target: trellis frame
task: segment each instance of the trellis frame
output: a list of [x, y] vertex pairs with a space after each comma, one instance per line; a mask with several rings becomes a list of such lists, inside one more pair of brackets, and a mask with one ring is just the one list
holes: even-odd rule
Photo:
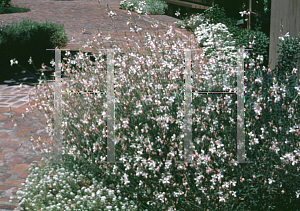
[[[237, 92], [217, 92], [220, 93], [233, 93], [237, 94], [238, 103], [237, 104], [238, 113], [237, 118], [237, 160], [233, 163], [254, 163], [251, 161], [245, 161], [245, 151], [244, 144], [245, 142], [244, 125], [244, 61], [243, 57], [245, 48], [239, 48], [238, 51], [239, 57], [238, 61], [237, 82]], [[114, 49], [98, 49], [98, 50], [107, 50], [107, 70], [108, 84], [107, 82], [108, 90], [108, 106], [107, 127], [108, 131], [107, 142], [107, 161], [103, 161], [102, 163], [124, 163], [121, 161], [115, 161], [115, 151], [113, 139], [114, 135], [114, 85], [114, 63], [113, 61]], [[55, 107], [54, 111], [55, 115], [54, 122], [55, 120], [54, 143], [55, 148], [54, 152], [56, 156], [52, 160], [52, 162], [57, 163], [66, 162], [62, 160], [62, 154], [58, 152], [58, 148], [62, 148], [62, 144], [60, 140], [62, 140], [61, 131], [61, 58], [61, 50], [70, 50], [68, 49], [45, 49], [48, 50], [55, 50], [55, 94], [54, 92], [55, 99], [54, 103]], [[185, 118], [184, 151], [184, 161], [175, 161], [178, 163], [192, 163], [190, 149], [190, 142], [192, 137], [191, 99], [192, 94], [191, 85], [191, 50], [198, 50], [196, 49], [184, 49], [185, 51], [186, 62], [185, 77], [185, 98], [184, 102], [185, 108]], [[205, 94], [216, 93], [214, 92], [204, 92]], [[91, 93], [89, 92], [80, 92], [83, 93]], [[252, 50], [251, 48], [246, 50]], [[202, 94], [203, 92], [197, 92]]]

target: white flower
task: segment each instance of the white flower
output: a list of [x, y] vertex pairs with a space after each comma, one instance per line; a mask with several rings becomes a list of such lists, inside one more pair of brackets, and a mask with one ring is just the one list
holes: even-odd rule
[[241, 18], [242, 17], [246, 14], [248, 13], [245, 11], [241, 11], [243, 12], [238, 12], [241, 14]]
[[118, 15], [114, 12], [110, 11], [108, 14], [109, 17], [112, 17]]
[[262, 55], [258, 55], [257, 60], [259, 60], [263, 61], [263, 56]]
[[15, 61], [14, 60], [10, 60], [11, 66], [14, 64], [18, 64], [18, 61], [13, 62]]
[[30, 65], [32, 62], [33, 62], [31, 56], [29, 60], [28, 61]]
[[283, 41], [285, 37], [289, 37], [290, 36], [288, 31], [284, 36], [282, 34], [279, 38], [279, 40], [282, 40]]
[[276, 181], [274, 180], [269, 178], [268, 181], [269, 179], [269, 184], [271, 184]]
[[235, 198], [236, 196], [236, 191], [231, 192], [234, 194], [232, 194]]
[[296, 192], [297, 199], [298, 198], [299, 198], [300, 193], [298, 189]]
[[226, 202], [225, 198], [223, 196], [218, 199], [220, 200], [218, 201], [223, 202], [221, 201]]
[[142, 11], [138, 8], [136, 8], [136, 12], [139, 14], [142, 14]]
[[256, 81], [255, 82], [263, 83], [261, 82], [263, 81], [259, 78], [258, 78], [254, 80]]
[[280, 35], [279, 40], [283, 40], [282, 41], [285, 39], [283, 38], [285, 37], [281, 36]]

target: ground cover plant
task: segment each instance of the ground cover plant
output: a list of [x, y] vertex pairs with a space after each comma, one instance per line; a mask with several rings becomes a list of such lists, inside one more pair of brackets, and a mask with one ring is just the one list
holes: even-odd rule
[[125, 10], [134, 11], [138, 13], [139, 14], [161, 15], [164, 15], [166, 10], [168, 9], [168, 6], [166, 2], [162, 0], [146, 0], [142, 1], [136, 0], [124, 0], [120, 2], [120, 8]]
[[[206, 10], [202, 13], [193, 14], [189, 17], [181, 13], [179, 9], [175, 14], [180, 20], [174, 23], [178, 26], [178, 27], [183, 28], [196, 34], [198, 32], [196, 32], [198, 28], [204, 25], [204, 26], [210, 24], [219, 24], [221, 23], [225, 25], [230, 33], [232, 34], [232, 36], [236, 41], [236, 46], [241, 45], [239, 46], [243, 46], [241, 42], [239, 42], [239, 38], [240, 39], [246, 34], [244, 29], [237, 25], [238, 21], [236, 19], [232, 18], [228, 18], [225, 13], [224, 8], [220, 8], [218, 4], [214, 4], [210, 9]], [[203, 47], [201, 42], [199, 47]]]
[[[181, 49], [185, 47], [181, 40], [173, 41], [171, 37], [176, 37], [171, 28], [161, 37], [140, 32], [140, 28], [129, 21], [131, 31], [137, 34], [136, 48], [123, 49], [117, 44], [107, 45], [102, 41], [109, 38], [100, 33], [85, 45], [94, 46], [96, 62], [92, 62], [81, 52], [74, 58], [66, 58], [61, 66], [71, 81], [64, 81], [67, 91], [105, 91], [106, 66], [105, 53], [96, 49], [115, 48], [115, 110], [116, 160], [123, 160], [123, 164], [106, 164], [100, 162], [106, 160], [106, 120], [105, 105], [106, 97], [102, 95], [62, 95], [62, 123], [64, 160], [72, 163], [55, 165], [45, 159], [46, 167], [31, 165], [26, 187], [18, 192], [21, 207], [28, 210], [102, 210], [189, 210], [295, 210], [299, 204], [300, 189], [298, 160], [299, 154], [299, 121], [296, 117], [299, 107], [299, 83], [294, 83], [295, 69], [296, 52], [288, 53], [290, 43], [289, 37], [283, 37], [281, 49], [285, 49], [285, 56], [280, 57], [278, 62], [285, 78], [277, 77], [277, 73], [260, 65], [263, 59], [259, 54], [255, 60], [249, 57], [251, 51], [244, 54], [245, 68], [245, 149], [247, 157], [254, 164], [229, 163], [236, 160], [236, 98], [231, 95], [192, 95], [193, 110], [192, 141], [193, 164], [179, 164], [174, 161], [183, 160], [184, 92], [184, 53]], [[220, 23], [210, 25], [210, 34], [198, 33], [196, 37], [198, 44], [202, 43], [203, 54], [193, 53], [193, 71], [201, 71], [192, 77], [193, 86], [213, 90], [231, 91], [233, 87], [225, 86], [232, 82], [235, 77], [235, 43], [225, 25]], [[41, 81], [37, 89], [37, 95], [32, 99], [36, 104], [28, 108], [28, 112], [36, 108], [45, 113], [47, 120], [47, 130], [52, 136], [54, 131], [54, 86]], [[42, 153], [50, 154], [53, 149], [49, 143], [45, 143], [32, 139], [35, 149]], [[206, 64], [201, 62], [204, 57], [210, 61]], [[290, 62], [284, 62], [289, 54]], [[110, 11], [111, 19], [116, 14]], [[142, 47], [147, 53], [141, 53]], [[282, 117], [277, 121], [278, 116]]]
[[[253, 49], [253, 54], [249, 54], [250, 59], [256, 59], [257, 55], [263, 56], [264, 60], [261, 64], [265, 66], [269, 65], [268, 64], [269, 46], [269, 37], [264, 33], [258, 30], [261, 28], [257, 27], [255, 30], [247, 29], [243, 29], [238, 26], [237, 25], [238, 20], [231, 18], [226, 17], [225, 13], [224, 8], [220, 8], [218, 4], [216, 4], [208, 10], [205, 10], [203, 14], [196, 13], [198, 14], [193, 15], [189, 18], [180, 17], [184, 20], [176, 21], [176, 25], [181, 28], [184, 28], [189, 31], [192, 31], [194, 34], [203, 33], [203, 27], [207, 28], [211, 24], [217, 24], [221, 23], [225, 25], [228, 29], [231, 34], [231, 36], [235, 38], [235, 46], [248, 46]], [[202, 46], [202, 43], [199, 44]], [[180, 14], [177, 15], [180, 16]]]

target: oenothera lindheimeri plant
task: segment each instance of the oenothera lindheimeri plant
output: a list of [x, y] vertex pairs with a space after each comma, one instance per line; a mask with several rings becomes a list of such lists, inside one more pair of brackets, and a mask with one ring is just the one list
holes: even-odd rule
[[[78, 192], [77, 199], [84, 198], [84, 193], [97, 192], [94, 187], [99, 184], [107, 190], [114, 191], [113, 200], [101, 201], [102, 208], [117, 209], [128, 208], [142, 210], [259, 210], [273, 210], [278, 207], [278, 199], [290, 199], [293, 203], [297, 202], [297, 188], [299, 184], [295, 179], [299, 169], [296, 165], [298, 160], [293, 158], [298, 152], [297, 141], [299, 137], [298, 122], [295, 116], [298, 98], [286, 105], [282, 105], [281, 98], [287, 98], [284, 86], [278, 88], [276, 78], [271, 71], [258, 66], [257, 61], [246, 59], [245, 80], [245, 120], [246, 148], [247, 158], [254, 163], [239, 164], [229, 161], [236, 161], [236, 99], [235, 95], [217, 94], [202, 95], [194, 93], [192, 97], [193, 118], [191, 147], [193, 156], [192, 163], [176, 163], [183, 160], [184, 150], [184, 77], [185, 57], [183, 49], [187, 48], [181, 40], [173, 41], [174, 35], [171, 27], [162, 37], [139, 32], [141, 40], [135, 40], [136, 47], [122, 49], [116, 44], [108, 45], [103, 42], [106, 38], [100, 33], [86, 44], [91, 47], [94, 42], [97, 46], [94, 50], [95, 62], [91, 62], [86, 55], [81, 52], [74, 58], [64, 58], [68, 62], [61, 67], [70, 79], [62, 81], [66, 92], [85, 91], [103, 92], [107, 88], [105, 82], [107, 69], [105, 52], [96, 49], [115, 49], [114, 57], [115, 83], [115, 144], [116, 160], [124, 163], [104, 163], [106, 159], [106, 94], [94, 95], [62, 95], [62, 110], [63, 152], [65, 161], [72, 162], [63, 164], [64, 170], [58, 168], [53, 174], [61, 175], [61, 171], [71, 171], [84, 175], [87, 181], [92, 182], [95, 186], [85, 186], [85, 190], [80, 191], [76, 185], [70, 185]], [[235, 87], [227, 81], [234, 81], [235, 77], [234, 44], [223, 25], [212, 25], [209, 31], [214, 33], [214, 37], [203, 36], [198, 32], [198, 41], [205, 43], [203, 55], [209, 59], [208, 64], [203, 63], [198, 52], [193, 52], [193, 91], [230, 91]], [[29, 111], [38, 108], [46, 114], [49, 134], [54, 135], [54, 87], [44, 82], [37, 87], [40, 93], [35, 96], [35, 105], [29, 107]], [[43, 208], [57, 209], [57, 203], [61, 209], [71, 209], [74, 196], [63, 193], [51, 186], [45, 189], [51, 193]], [[289, 117], [289, 124], [279, 126], [265, 120], [262, 112], [273, 111]], [[24, 206], [32, 206], [30, 186], [44, 188], [37, 178], [29, 177], [31, 181], [29, 186], [19, 192]], [[228, 71], [221, 76], [223, 81], [208, 81], [224, 71]], [[46, 147], [37, 140], [31, 140], [42, 150], [46, 151]], [[78, 203], [81, 210], [89, 209], [90, 203]], [[296, 184], [294, 188], [287, 188], [290, 176]], [[132, 25], [131, 31], [138, 33], [141, 28]], [[285, 126], [290, 133], [281, 132]], [[268, 100], [275, 103], [266, 105]], [[32, 173], [38, 174], [38, 169]], [[46, 179], [50, 175], [43, 175]], [[67, 176], [64, 182], [69, 181]], [[50, 155], [52, 148], [48, 149]]]

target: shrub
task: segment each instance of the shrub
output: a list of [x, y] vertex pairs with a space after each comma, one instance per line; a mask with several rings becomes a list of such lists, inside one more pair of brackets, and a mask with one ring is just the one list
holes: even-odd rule
[[11, 3], [10, 4], [11, 0], [0, 0], [0, 7], [6, 7], [6, 5], [10, 5]]
[[186, 17], [181, 21], [177, 21], [176, 24], [177, 26], [181, 28], [185, 28], [186, 30], [194, 32], [196, 28], [200, 25], [204, 23], [208, 23], [208, 21], [204, 16], [203, 14], [196, 13], [198, 14], [194, 15], [196, 14], [192, 14], [190, 18]]
[[[258, 60], [258, 64], [262, 64], [267, 66], [268, 57], [269, 53], [269, 37], [267, 37], [265, 33], [258, 31], [241, 29], [235, 25], [237, 21], [232, 18], [227, 18], [223, 8], [219, 8], [218, 3], [211, 8], [207, 10], [205, 10], [203, 14], [198, 14], [195, 16], [193, 16], [189, 19], [187, 18], [182, 21], [177, 22], [176, 25], [182, 28], [186, 28], [186, 29], [196, 33], [197, 28], [201, 26], [202, 27], [208, 24], [218, 24], [222, 23], [226, 26], [228, 31], [231, 35], [231, 36], [236, 38], [235, 41], [235, 46], [247, 46], [251, 43], [253, 44], [249, 47], [253, 49], [248, 55], [250, 59], [256, 59], [258, 55], [263, 56], [263, 61]], [[200, 41], [200, 47], [202, 47], [202, 43]]]
[[[275, 71], [257, 66], [252, 72], [254, 66], [246, 68], [246, 87], [249, 87], [245, 94], [246, 103], [249, 107], [250, 113], [246, 108], [246, 117], [254, 117], [258, 120], [256, 124], [252, 124], [249, 120], [246, 126], [252, 129], [252, 132], [247, 134], [245, 138], [249, 140], [249, 153], [247, 157], [251, 160], [256, 160], [256, 157], [265, 158], [260, 163], [255, 162], [260, 176], [260, 180], [264, 181], [265, 189], [258, 189], [253, 186], [253, 178], [250, 179], [251, 174], [255, 175], [255, 172], [249, 173], [249, 181], [245, 180], [245, 186], [248, 186], [248, 193], [255, 192], [252, 196], [247, 194], [247, 189], [239, 194], [245, 195], [252, 204], [254, 209], [261, 210], [267, 209], [276, 210], [296, 210], [300, 203], [298, 192], [300, 187], [299, 178], [295, 175], [299, 174], [299, 168], [294, 163], [298, 163], [299, 147], [298, 141], [299, 139], [299, 121], [295, 115], [299, 109], [298, 97], [299, 89], [294, 82], [295, 78], [295, 71], [290, 69], [289, 81], [283, 81], [277, 76]], [[249, 64], [254, 63], [253, 59], [248, 58]], [[243, 171], [253, 171], [247, 166]], [[263, 135], [258, 135], [261, 129]], [[266, 149], [272, 149], [268, 153]], [[283, 52], [281, 47], [279, 52]], [[256, 154], [255, 151], [261, 151]], [[272, 151], [276, 153], [269, 153]]]
[[[29, 200], [23, 200], [19, 205], [28, 209], [37, 210], [68, 210], [72, 209], [81, 210], [104, 210], [112, 210], [113, 206], [115, 211], [118, 207], [120, 211], [126, 208], [130, 208], [130, 210], [136, 210], [133, 205], [126, 204], [122, 205], [117, 203], [117, 198], [113, 190], [107, 188], [102, 186], [101, 183], [96, 183], [95, 179], [92, 181], [87, 180], [85, 175], [83, 175], [78, 171], [71, 170], [60, 164], [51, 166], [38, 166], [34, 164], [31, 164], [29, 169], [30, 173], [27, 180], [31, 182], [26, 183], [25, 187], [35, 187], [30, 189], [30, 191], [23, 192], [21, 189], [18, 193]], [[37, 175], [48, 175], [48, 177], [39, 177], [38, 179], [34, 176]], [[118, 204], [118, 206], [113, 205]]]
[[17, 13], [22, 13], [30, 11], [32, 11], [28, 8], [18, 8], [20, 7], [10, 5], [9, 7], [5, 6], [7, 7], [0, 7], [0, 14], [4, 14]]
[[209, 20], [209, 23], [214, 24], [221, 23], [225, 24], [228, 29], [228, 31], [233, 35], [231, 36], [236, 37], [236, 46], [248, 46], [251, 41], [252, 43], [255, 38], [255, 43], [253, 47], [252, 55], [250, 55], [250, 58], [254, 58], [253, 56], [258, 55], [262, 55], [264, 59], [264, 63], [259, 63], [267, 66], [268, 57], [269, 53], [269, 37], [264, 33], [258, 30], [242, 29], [236, 26], [237, 20], [233, 18], [228, 18], [223, 7], [220, 8], [218, 4], [216, 4], [210, 9], [204, 11], [204, 17]]
[[220, 49], [221, 46], [233, 46], [235, 45], [235, 41], [233, 41], [232, 34], [229, 33], [228, 29], [225, 24], [220, 23], [216, 23], [218, 24], [202, 24], [196, 28], [195, 32], [194, 33], [196, 37], [199, 44], [199, 46], [204, 47], [204, 54], [206, 51], [209, 55], [210, 54], [217, 49]]
[[[109, 47], [116, 49], [114, 57], [115, 83], [115, 144], [116, 160], [123, 160], [122, 164], [100, 163], [106, 160], [107, 153], [105, 149], [106, 137], [105, 110], [105, 97], [101, 95], [72, 96], [63, 95], [62, 107], [63, 157], [65, 161], [72, 161], [59, 171], [71, 171], [84, 175], [86, 180], [115, 191], [115, 195], [119, 200], [112, 205], [119, 206], [131, 200], [138, 210], [280, 210], [294, 210], [299, 204], [299, 167], [297, 167], [299, 152], [299, 120], [295, 117], [299, 109], [299, 99], [292, 99], [288, 97], [285, 84], [278, 85], [278, 80], [270, 69], [261, 68], [250, 58], [244, 57], [247, 70], [245, 80], [245, 146], [246, 156], [253, 164], [237, 164], [235, 155], [236, 123], [236, 99], [230, 95], [224, 96], [216, 95], [204, 96], [195, 94], [192, 98], [193, 117], [191, 146], [193, 157], [193, 164], [179, 164], [175, 162], [183, 159], [183, 118], [184, 82], [183, 77], [184, 59], [181, 50], [185, 46], [181, 40], [173, 41], [169, 38], [174, 37], [171, 27], [160, 43], [156, 36], [145, 34], [145, 39], [138, 41], [151, 55], [140, 53], [141, 47], [123, 49], [126, 54], [121, 56], [117, 43]], [[106, 62], [101, 56], [106, 53], [94, 51], [96, 62], [92, 62], [81, 52], [74, 58], [61, 66], [69, 74], [71, 80], [64, 83], [68, 91], [105, 90], [104, 78], [107, 71]], [[220, 46], [213, 42], [203, 47], [206, 55], [211, 59], [208, 64], [202, 64], [203, 70], [192, 78], [192, 82], [202, 81], [199, 77], [212, 77], [218, 63], [230, 70], [223, 76], [226, 80], [235, 75], [233, 61], [227, 64], [227, 48], [223, 41]], [[52, 136], [54, 129], [54, 101], [53, 94], [54, 86], [42, 82], [37, 89], [42, 91], [34, 96], [38, 100], [28, 111], [38, 108], [45, 113], [48, 124], [47, 130]], [[49, 179], [50, 172], [36, 173], [26, 182], [31, 183], [20, 193], [20, 200], [28, 202], [23, 208], [33, 206], [31, 190], [38, 191], [30, 181], [35, 181], [39, 175]], [[32, 140], [38, 144], [35, 148], [50, 154], [54, 150], [38, 140]], [[212, 27], [215, 31], [220, 30], [224, 36], [217, 40], [228, 39], [228, 30], [220, 23], [218, 28]], [[101, 49], [109, 48], [103, 41], [103, 36], [98, 33], [98, 41]], [[281, 117], [278, 121], [272, 119], [267, 121], [265, 116], [266, 112]], [[214, 79], [210, 85], [220, 91], [221, 87]], [[55, 210], [60, 202], [54, 201], [49, 209]], [[207, 50], [214, 46], [222, 48], [221, 52]], [[76, 64], [76, 68], [70, 69], [69, 63]], [[64, 209], [71, 209], [71, 205], [64, 205]], [[89, 209], [85, 203], [81, 209]], [[196, 59], [200, 57], [197, 53], [193, 53]], [[139, 27], [132, 26], [136, 33]], [[228, 58], [235, 57], [233, 52]], [[300, 87], [294, 87], [299, 93]], [[57, 199], [59, 194], [55, 192]]]
[[203, 14], [196, 13], [198, 14], [194, 15], [194, 13], [190, 18], [186, 17], [181, 21], [177, 21], [176, 24], [179, 27], [184, 28], [190, 31], [195, 32], [196, 28], [200, 25], [205, 23], [216, 24], [221, 23], [225, 25], [228, 29], [228, 30], [232, 35], [233, 37], [237, 37], [242, 31], [243, 30], [236, 26], [237, 20], [236, 20], [232, 18], [227, 18], [223, 8], [220, 8], [218, 4], [215, 4], [214, 6], [207, 10], [205, 10]]
[[[278, 77], [283, 76], [283, 77], [287, 74], [289, 75], [291, 74], [291, 70], [298, 67], [298, 63], [300, 58], [300, 39], [296, 37], [291, 37], [293, 38], [286, 39], [283, 37], [281, 37], [282, 42], [278, 43], [279, 48], [278, 52], [279, 54], [277, 68], [278, 66]], [[288, 32], [285, 37], [289, 37]], [[282, 78], [284, 81], [286, 78]]]
[[53, 58], [53, 52], [45, 50], [48, 49], [57, 47], [62, 48], [68, 43], [68, 39], [62, 25], [59, 25], [52, 23], [47, 22], [42, 24], [26, 19], [19, 23], [13, 23], [2, 28], [0, 36], [0, 53], [3, 63], [1, 67], [2, 76], [5, 75], [7, 79], [15, 74], [18, 74], [23, 70], [17, 67], [10, 67], [10, 60], [15, 58], [21, 63], [25, 63], [25, 68], [28, 70], [34, 71], [29, 64], [27, 64], [28, 59], [31, 55], [34, 60], [35, 60], [35, 64], [40, 68], [42, 63], [46, 63], [46, 65], [50, 65], [49, 61]]
[[264, 56], [262, 57], [264, 61], [260, 62], [258, 60], [258, 64], [262, 64], [265, 66], [269, 65], [268, 64], [269, 46], [270, 41], [269, 37], [267, 37], [265, 33], [258, 31], [254, 31], [249, 29], [247, 30], [243, 30], [243, 31], [238, 37], [237, 35], [236, 44], [240, 46], [248, 46], [250, 43], [250, 48], [254, 49], [250, 53], [249, 58], [252, 59], [256, 59], [258, 55]]
[[225, 13], [225, 11], [223, 7], [221, 9], [217, 3], [210, 8], [204, 11], [204, 17], [209, 20], [211, 24], [213, 24], [222, 23], [226, 25], [230, 25], [232, 23], [236, 23], [236, 20], [232, 18], [228, 18]]
[[168, 6], [166, 2], [161, 0], [147, 0], [143, 1], [135, 0], [124, 0], [120, 2], [120, 8], [125, 10], [134, 11], [138, 13], [139, 14], [161, 15], [164, 15], [166, 10], [168, 9]]

